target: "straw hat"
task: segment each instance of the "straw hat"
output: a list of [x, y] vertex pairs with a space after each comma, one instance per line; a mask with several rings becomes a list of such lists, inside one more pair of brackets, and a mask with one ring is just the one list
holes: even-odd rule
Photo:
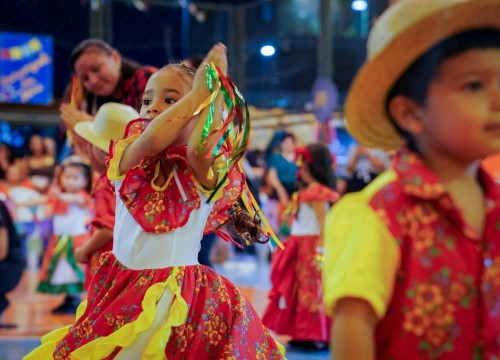
[[469, 30], [481, 28], [493, 28], [500, 29], [500, 0], [400, 0], [386, 10], [376, 22], [368, 37], [368, 58], [355, 77], [346, 99], [345, 112], [348, 130], [358, 141], [368, 146], [391, 150], [399, 149], [405, 142], [392, 124], [386, 112], [385, 104], [388, 93], [395, 83], [411, 64], [438, 43], [456, 34]]
[[127, 105], [116, 103], [104, 103], [99, 109], [93, 121], [85, 121], [76, 124], [75, 129], [76, 133], [81, 137], [105, 152], [108, 153], [111, 139], [120, 139], [123, 137], [125, 128], [128, 122], [137, 118], [139, 118], [139, 113], [131, 107]]

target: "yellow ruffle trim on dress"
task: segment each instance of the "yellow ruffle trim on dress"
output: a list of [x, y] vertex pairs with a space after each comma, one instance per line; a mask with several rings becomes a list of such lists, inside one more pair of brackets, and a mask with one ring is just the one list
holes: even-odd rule
[[121, 174], [119, 170], [119, 164], [121, 160], [123, 153], [127, 147], [137, 139], [141, 134], [135, 134], [119, 141], [114, 144], [114, 152], [112, 157], [109, 162], [109, 166], [107, 171], [107, 175], [110, 181], [115, 181], [122, 180], [125, 176], [125, 174]]
[[[64, 327], [56, 329], [52, 331], [41, 337], [41, 345], [25, 356], [24, 355], [23, 360], [53, 359], [53, 353], [55, 349], [57, 342], [65, 336], [68, 332], [72, 325], [69, 325]], [[77, 309], [75, 319], [75, 323], [85, 311], [87, 304], [87, 300], [83, 300], [80, 304]]]
[[[130, 346], [138, 334], [145, 331], [150, 328], [156, 317], [156, 306], [166, 289], [170, 290], [174, 295], [174, 299], [170, 307], [166, 323], [154, 333], [151, 339], [146, 347], [141, 359], [165, 359], [165, 349], [172, 331], [172, 327], [176, 327], [181, 325], [185, 322], [188, 312], [188, 305], [181, 295], [181, 289], [176, 278], [179, 271], [179, 267], [174, 267], [172, 273], [166, 281], [154, 284], [147, 290], [141, 305], [143, 310], [136, 320], [123, 326], [108, 336], [98, 338], [75, 350], [71, 355], [71, 359], [102, 359], [110, 355], [116, 347], [126, 348]], [[56, 330], [48, 334], [42, 338], [42, 345], [30, 354], [24, 359], [52, 359], [52, 354], [58, 341], [67, 334], [70, 326]], [[80, 313], [80, 306], [78, 310]]]
[[[213, 191], [213, 189], [207, 189], [192, 176], [193, 183], [194, 183], [197, 189], [201, 191], [206, 198], [209, 198]], [[213, 197], [211, 201], [211, 202], [215, 202], [223, 197], [225, 188], [229, 183], [229, 179], [226, 179], [222, 186], [218, 189], [216, 193]]]

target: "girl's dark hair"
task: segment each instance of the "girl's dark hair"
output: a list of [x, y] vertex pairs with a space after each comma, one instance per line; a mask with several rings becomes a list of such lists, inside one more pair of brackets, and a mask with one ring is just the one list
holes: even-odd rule
[[308, 152], [310, 153], [312, 161], [308, 162], [304, 162], [304, 164], [307, 168], [312, 176], [321, 184], [335, 190], [336, 188], [336, 177], [332, 166], [333, 164], [333, 159], [329, 150], [327, 146], [319, 143], [314, 143], [306, 146]]
[[491, 28], [492, 29], [480, 29], [468, 31], [458, 34], [440, 42], [413, 63], [402, 75], [388, 93], [385, 104], [386, 112], [399, 133], [407, 140], [410, 147], [416, 150], [416, 146], [411, 135], [399, 127], [394, 120], [389, 112], [389, 105], [391, 101], [395, 96], [402, 95], [412, 99], [420, 105], [424, 105], [426, 100], [428, 89], [431, 82], [437, 75], [441, 64], [446, 60], [459, 55], [469, 50], [478, 49], [500, 48], [500, 30]]
[[243, 209], [239, 203], [235, 203], [229, 210], [229, 220], [228, 224], [232, 233], [237, 238], [234, 240], [242, 240], [245, 245], [249, 246], [256, 243], [264, 244], [269, 241], [269, 235], [265, 232], [260, 219], [257, 216], [253, 217], [244, 209]]
[[[186, 65], [182, 62], [180, 61], [172, 60], [167, 64], [161, 67], [158, 71], [163, 70], [169, 68], [174, 68], [180, 71], [186, 75], [189, 80], [192, 86], [192, 84], [196, 71], [197, 70], [193, 68]], [[139, 112], [142, 104], [142, 99], [138, 97], [135, 101], [134, 106]]]
[[169, 67], [173, 67], [178, 69], [186, 73], [189, 77], [193, 79], [196, 73], [196, 68], [191, 67], [184, 64], [183, 62], [179, 61], [171, 61], [171, 62], [161, 68], [164, 69]]
[[[70, 62], [73, 73], [75, 70], [75, 64], [82, 54], [83, 54], [90, 50], [97, 51], [107, 56], [111, 56], [112, 52], [117, 50], [103, 40], [96, 38], [89, 38], [79, 43], [73, 50], [70, 56]], [[120, 83], [134, 75], [136, 71], [140, 68], [140, 64], [136, 62], [122, 57], [120, 72]], [[84, 89], [87, 107], [86, 112], [92, 114], [92, 108], [95, 103], [98, 109], [101, 105], [108, 102], [115, 101], [117, 100], [111, 96], [103, 97], [97, 96]]]
[[91, 167], [88, 165], [83, 163], [71, 161], [72, 162], [62, 163], [61, 165], [61, 169], [59, 177], [59, 181], [58, 181], [60, 188], [64, 190], [62, 186], [61, 181], [60, 179], [63, 173], [66, 168], [73, 167], [79, 169], [87, 180], [87, 186], [85, 187], [85, 191], [89, 193], [91, 193], [92, 187], [92, 178]]
[[196, 69], [200, 66], [204, 59], [204, 57], [200, 55], [196, 54], [192, 55], [182, 61], [184, 64], [188, 63], [192, 68]]

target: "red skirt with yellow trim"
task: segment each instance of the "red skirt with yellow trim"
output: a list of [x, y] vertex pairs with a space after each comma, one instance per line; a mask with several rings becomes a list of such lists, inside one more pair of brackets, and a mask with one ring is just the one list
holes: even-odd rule
[[272, 259], [271, 278], [272, 288], [269, 293], [269, 302], [262, 319], [265, 326], [279, 334], [291, 336], [293, 340], [306, 341], [316, 341], [327, 342], [329, 338], [330, 319], [325, 315], [322, 299], [322, 292], [321, 269], [323, 259], [320, 251], [321, 241], [319, 236], [297, 236], [291, 235], [286, 240], [284, 250], [278, 249], [274, 254]]
[[90, 255], [88, 264], [85, 268], [85, 278], [83, 288], [87, 291], [91, 283], [93, 277], [98, 271], [99, 266], [100, 262], [100, 258], [102, 255], [104, 253], [112, 250], [113, 244], [111, 240], [109, 243], [103, 246], [95, 251]]
[[67, 359], [71, 358], [100, 359], [128, 358], [175, 359], [284, 359], [284, 350], [272, 337], [262, 323], [255, 310], [234, 284], [217, 274], [210, 268], [202, 265], [178, 266], [160, 269], [131, 270], [122, 265], [109, 251], [101, 256], [101, 265], [88, 290], [88, 298], [78, 309], [76, 322], [72, 325], [52, 332], [43, 337], [41, 346], [28, 355], [25, 359]]

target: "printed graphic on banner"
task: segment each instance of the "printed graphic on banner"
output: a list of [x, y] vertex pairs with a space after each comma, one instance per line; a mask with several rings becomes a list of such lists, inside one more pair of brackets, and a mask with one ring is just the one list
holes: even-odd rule
[[53, 39], [49, 36], [45, 36], [33, 34], [28, 34], [4, 32], [0, 32], [0, 102], [7, 103], [17, 103], [47, 105], [52, 103], [53, 99]]

